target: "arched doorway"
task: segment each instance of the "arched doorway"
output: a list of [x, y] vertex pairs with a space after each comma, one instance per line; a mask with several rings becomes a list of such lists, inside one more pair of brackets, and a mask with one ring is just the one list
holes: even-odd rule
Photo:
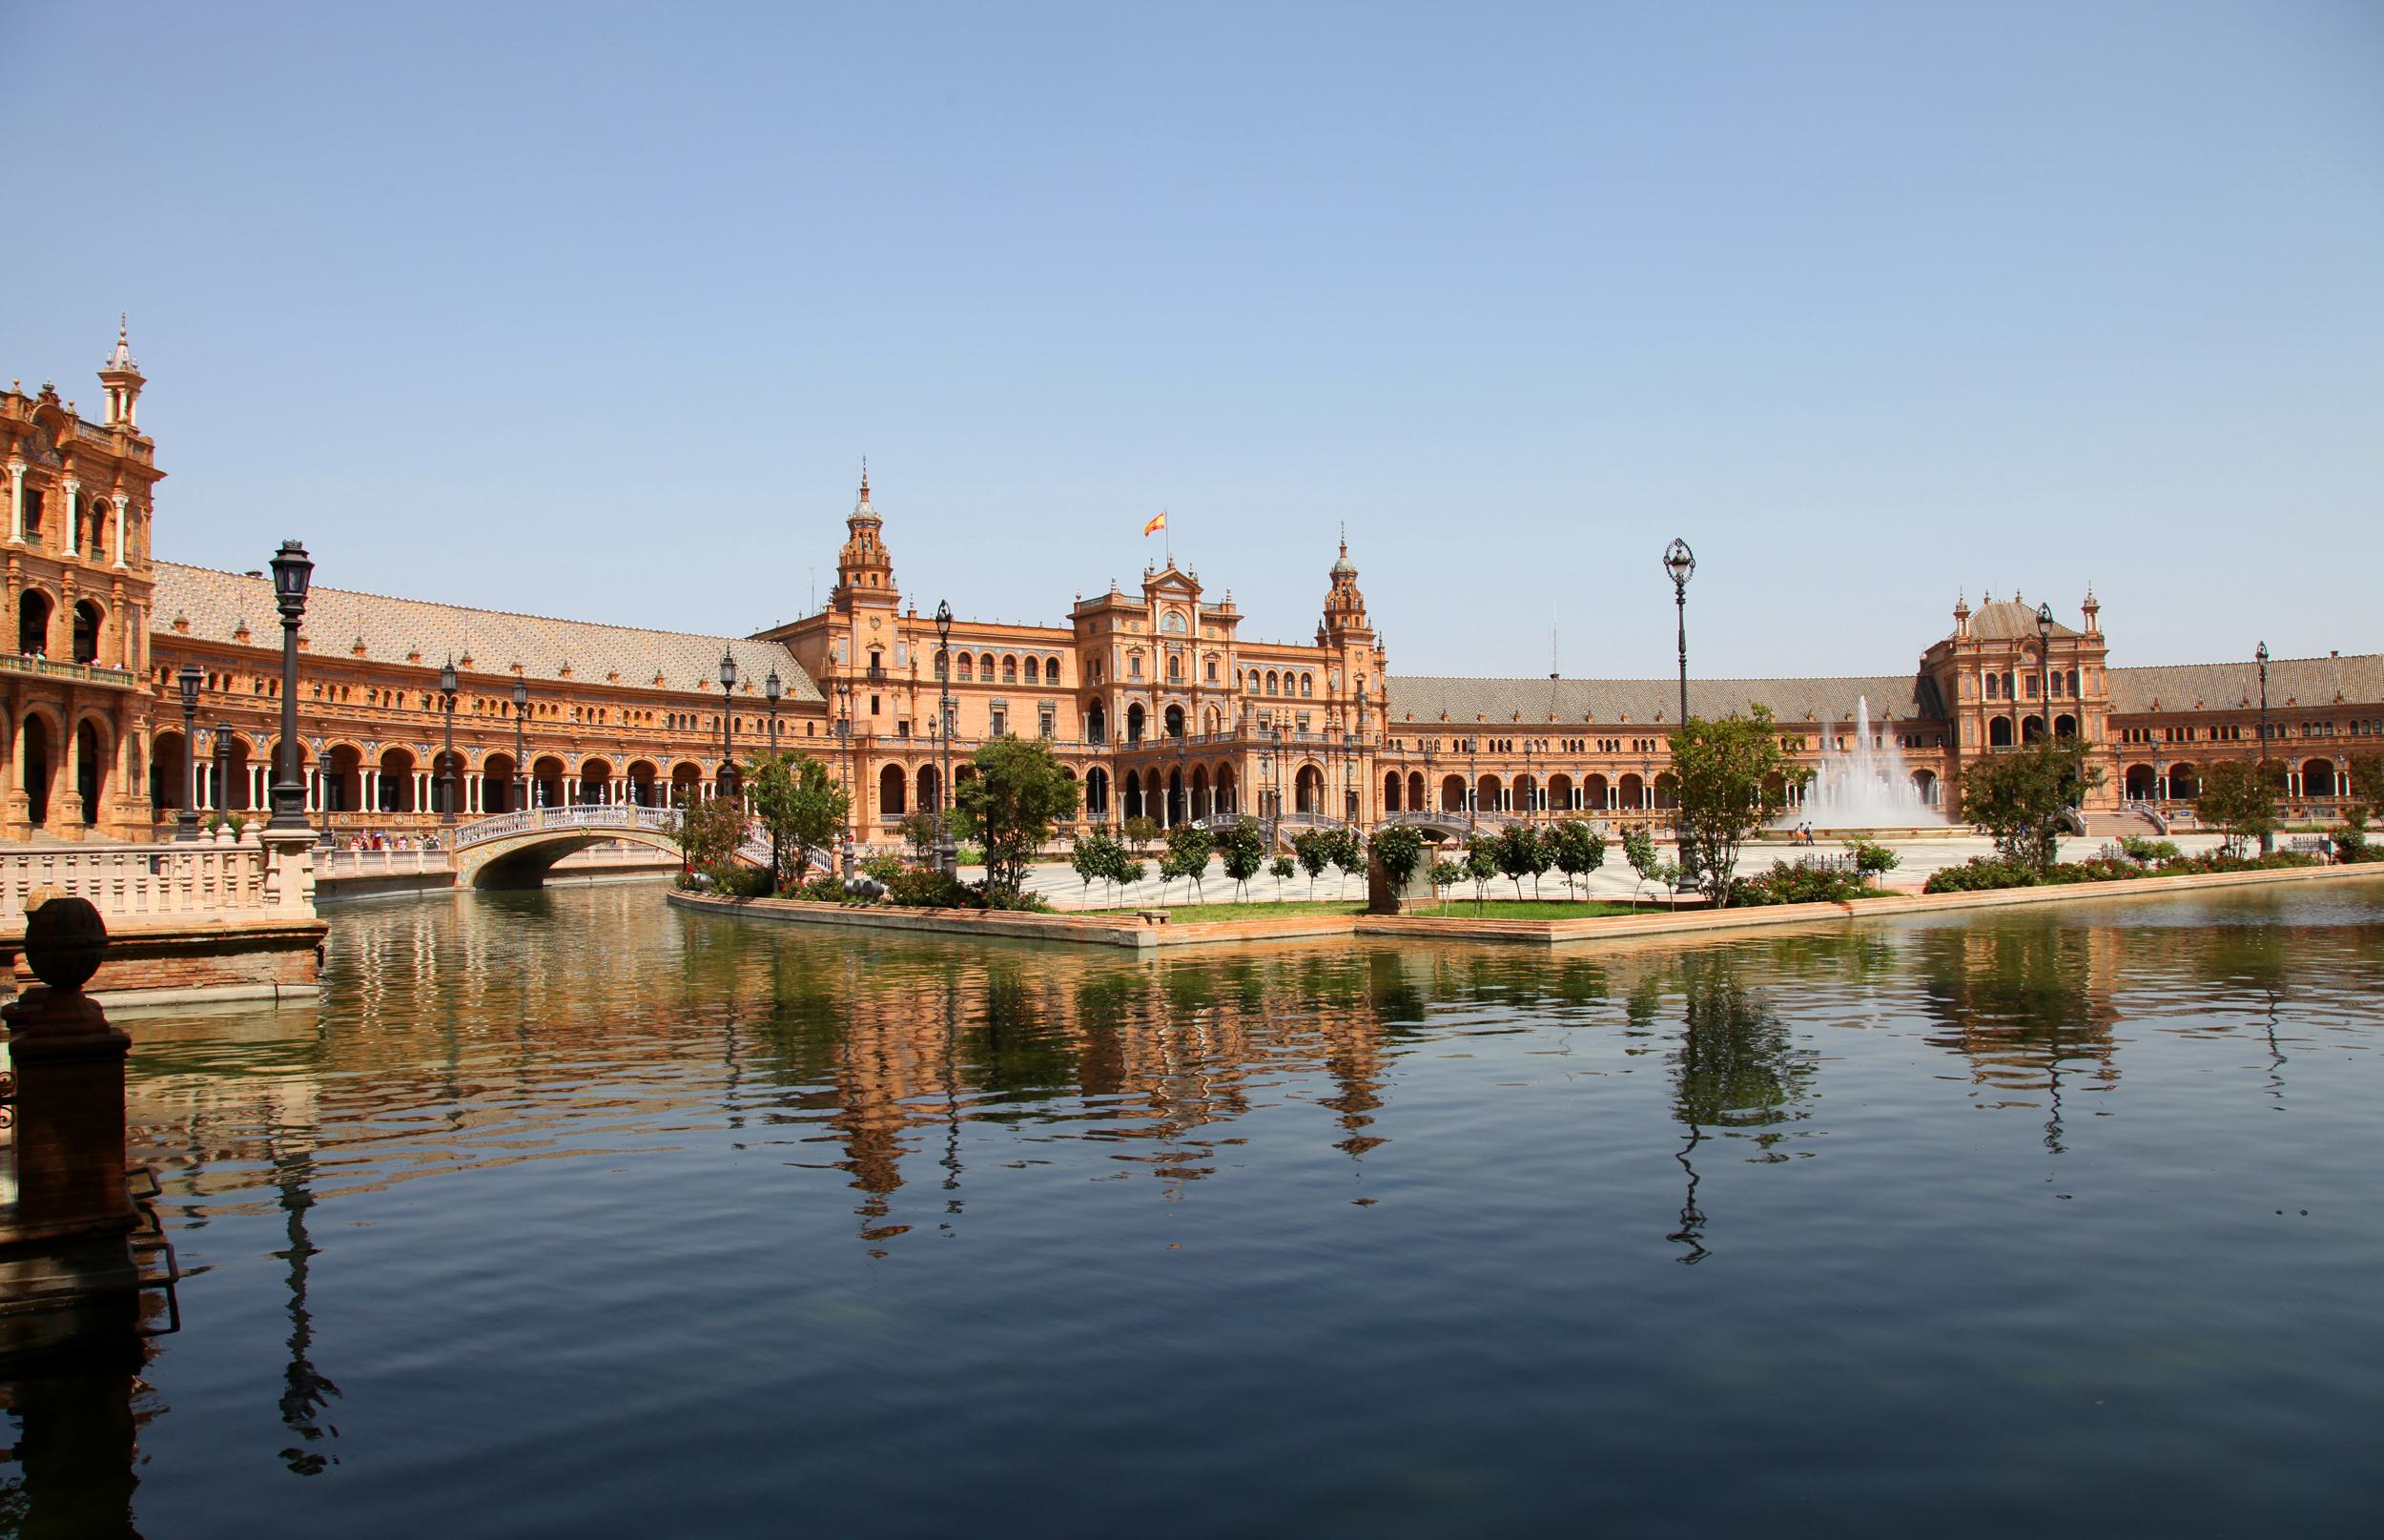
[[628, 768], [629, 794], [634, 806], [649, 808], [656, 805], [656, 783], [658, 769], [652, 762], [641, 759], [631, 762]]
[[1083, 714], [1084, 730], [1087, 743], [1099, 744], [1105, 742], [1105, 709], [1100, 702], [1096, 701], [1085, 708]]
[[1313, 764], [1306, 764], [1300, 767], [1295, 778], [1295, 811], [1304, 813], [1320, 813], [1324, 811], [1324, 777], [1322, 770]]
[[2075, 739], [2078, 735], [2077, 719], [2070, 714], [2062, 714], [2054, 719], [2054, 730], [2056, 738], [2065, 739]]
[[1461, 811], [1466, 810], [1466, 787], [1462, 777], [1452, 773], [1445, 777], [1442, 783], [1440, 811]]
[[1385, 775], [1383, 811], [1387, 816], [1400, 812], [1404, 781], [1400, 773], [1394, 770]]
[[939, 768], [932, 763], [921, 767], [916, 776], [916, 807], [923, 811], [936, 811], [941, 805]]
[[1141, 779], [1140, 771], [1129, 770], [1123, 781], [1121, 808], [1122, 817], [1129, 819], [1145, 816]]
[[881, 822], [888, 822], [902, 817], [907, 811], [907, 778], [901, 766], [890, 763], [881, 768], [878, 785], [878, 814]]
[[1527, 773], [1516, 778], [1512, 792], [1514, 810], [1530, 814], [1540, 811], [1536, 798], [1537, 788], [1535, 779]]
[[18, 622], [19, 626], [18, 645], [20, 653], [31, 655], [46, 655], [49, 638], [49, 627], [55, 607], [47, 593], [37, 587], [28, 587], [20, 598]]
[[1611, 798], [1611, 786], [1603, 774], [1592, 774], [1584, 782], [1584, 802], [1591, 809], [1601, 811], [1609, 810], [1613, 805]]
[[362, 807], [362, 752], [353, 745], [342, 744], [334, 747], [327, 755], [319, 798], [321, 810], [326, 812], [353, 812]]
[[582, 805], [608, 803], [611, 798], [612, 767], [606, 759], [591, 758], [583, 763], [578, 777], [577, 799]]
[[401, 747], [393, 747], [383, 751], [379, 762], [373, 811], [390, 814], [418, 811], [415, 791], [416, 761], [411, 750]]
[[484, 755], [481, 771], [480, 811], [486, 815], [515, 811], [515, 782], [517, 778], [517, 764], [510, 754], [499, 752]]
[[1412, 771], [1408, 775], [1407, 797], [1408, 805], [1410, 811], [1427, 811], [1426, 789], [1423, 774], [1419, 771]]
[[104, 616], [102, 609], [95, 602], [85, 598], [74, 606], [72, 654], [73, 662], [88, 665], [97, 662]]
[[1506, 811], [1504, 787], [1500, 777], [1494, 774], [1484, 774], [1477, 783], [1476, 810], [1484, 811]]
[[[154, 732], [150, 740], [150, 799], [154, 815], [160, 823], [184, 807], [188, 798], [188, 777], [185, 741], [179, 729]], [[47, 728], [39, 716], [29, 716], [25, 725], [27, 777], [24, 783], [30, 795], [37, 789], [30, 765], [33, 748], [31, 740], [36, 728]], [[38, 824], [45, 820], [37, 813], [31, 821]]]
[[2045, 736], [2044, 717], [2032, 714], [2024, 719], [2022, 725], [2022, 739], [2024, 743], [2038, 741]]
[[1547, 801], [1550, 809], [1560, 811], [1572, 811], [1578, 808], [1575, 795], [1576, 790], [1570, 776], [1560, 773], [1551, 776], [1548, 786]]
[[2168, 795], [2171, 800], [2192, 800], [2199, 797], [2199, 771], [2192, 763], [2181, 763], [2169, 767], [2166, 776]]
[[1655, 781], [1654, 806], [1660, 811], [1674, 810], [1678, 806], [1678, 785], [1675, 775], [1665, 773], [1657, 776]]
[[1186, 821], [1185, 785], [1182, 770], [1178, 769], [1168, 772], [1166, 785], [1164, 823], [1170, 828], [1179, 826]]
[[2157, 790], [2157, 778], [2152, 766], [2142, 764], [2128, 766], [2124, 777], [2125, 797], [2130, 801], [2149, 801], [2155, 797]]
[[1939, 805], [1940, 791], [1939, 778], [1934, 771], [1923, 769], [1913, 772], [1910, 779], [1921, 806], [1934, 809]]
[[680, 761], [673, 765], [670, 780], [672, 806], [686, 806], [700, 798], [703, 775], [699, 766], [689, 761]]
[[268, 805], [252, 795], [252, 755], [247, 741], [236, 732], [226, 735], [227, 749], [222, 779], [215, 803], [216, 807], [230, 811], [255, 811]]
[[1190, 816], [1196, 819], [1206, 819], [1215, 813], [1207, 767], [1203, 765], [1193, 769], [1190, 790]]
[[1238, 815], [1240, 811], [1238, 800], [1238, 780], [1233, 767], [1228, 763], [1217, 766], [1214, 784], [1217, 811], [1222, 814]]
[[2301, 795], [2312, 798], [2332, 798], [2337, 794], [2337, 774], [2331, 760], [2320, 757], [2307, 760], [2301, 770]]
[[1109, 811], [1109, 776], [1104, 769], [1097, 766], [1088, 769], [1084, 775], [1084, 806], [1087, 815], [1096, 818], [1105, 818]]
[[99, 731], [92, 720], [86, 718], [76, 726], [74, 765], [76, 785], [82, 807], [81, 823], [87, 827], [98, 824], [109, 756], [103, 748]]
[[1621, 808], [1629, 810], [1644, 810], [1647, 805], [1644, 780], [1636, 773], [1625, 773], [1618, 782], [1618, 801]]

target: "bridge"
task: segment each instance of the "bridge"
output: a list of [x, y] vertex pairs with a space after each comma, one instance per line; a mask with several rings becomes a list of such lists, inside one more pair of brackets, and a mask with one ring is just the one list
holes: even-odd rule
[[[527, 888], [541, 886], [548, 869], [568, 853], [609, 840], [640, 844], [676, 854], [679, 848], [671, 832], [676, 817], [670, 810], [632, 805], [609, 804], [536, 809], [494, 815], [458, 826], [451, 840], [456, 886], [484, 888]], [[766, 841], [757, 863], [768, 861]], [[740, 854], [754, 860], [750, 846]]]

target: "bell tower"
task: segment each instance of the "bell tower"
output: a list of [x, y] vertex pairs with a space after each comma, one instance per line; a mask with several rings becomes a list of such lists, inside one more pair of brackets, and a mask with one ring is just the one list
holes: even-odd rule
[[1338, 647], [1351, 641], [1371, 641], [1373, 635], [1362, 593], [1357, 585], [1358, 570], [1349, 559], [1345, 532], [1339, 547], [1339, 556], [1329, 570], [1330, 584], [1320, 628], [1320, 644]]
[[890, 556], [882, 539], [882, 520], [872, 504], [866, 464], [864, 461], [856, 506], [847, 520], [848, 537], [839, 553], [837, 584], [831, 595], [832, 606], [848, 613], [857, 606], [894, 609], [898, 601]]
[[120, 425], [137, 432], [136, 402], [145, 380], [130, 351], [127, 318], [120, 316], [119, 339], [98, 374], [105, 395], [103, 425]]

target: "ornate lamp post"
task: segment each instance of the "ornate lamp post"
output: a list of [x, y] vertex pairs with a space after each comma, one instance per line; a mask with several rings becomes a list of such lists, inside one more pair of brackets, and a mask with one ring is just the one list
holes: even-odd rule
[[778, 733], [777, 723], [777, 709], [783, 695], [783, 681], [773, 667], [764, 681], [764, 690], [768, 711], [768, 740], [771, 752], [775, 753]]
[[2041, 603], [2035, 618], [2040, 641], [2040, 676], [2042, 719], [2045, 736], [2049, 739], [2053, 736], [2050, 685], [2049, 645], [2055, 622], [2048, 603]]
[[232, 725], [227, 721], [219, 721], [214, 734], [215, 783], [215, 802], [219, 811], [230, 804], [230, 782], [233, 732]]
[[440, 780], [442, 806], [441, 824], [451, 827], [456, 821], [456, 794], [455, 753], [453, 743], [454, 717], [461, 680], [451, 656], [441, 667], [440, 682], [444, 718], [444, 744]]
[[936, 789], [937, 839], [936, 869], [950, 875], [956, 873], [956, 850], [946, 811], [953, 803], [951, 778], [951, 743], [953, 723], [953, 699], [949, 688], [951, 671], [949, 643], [953, 621], [952, 610], [947, 601], [939, 601], [935, 616], [938, 649], [939, 709], [937, 728], [942, 746], [942, 767]]
[[853, 779], [851, 709], [852, 687], [849, 681], [839, 679], [835, 686], [839, 708], [837, 732], [844, 761], [848, 804], [841, 859], [841, 875], [850, 879], [856, 872], [852, 820], [858, 806], [858, 793]]
[[297, 699], [298, 691], [297, 640], [313, 565], [301, 544], [286, 540], [271, 561], [277, 607], [283, 629], [280, 733], [276, 749], [277, 771], [271, 793], [273, 811], [267, 830], [281, 832], [309, 832], [305, 819], [306, 793], [299, 769]]
[[514, 796], [512, 800], [512, 811], [526, 811], [528, 806], [528, 783], [526, 772], [524, 739], [524, 719], [529, 693], [525, 679], [517, 676], [511, 694], [516, 730], [516, 753], [514, 757]]
[[196, 810], [198, 773], [195, 735], [195, 715], [204, 673], [196, 665], [185, 664], [176, 676], [185, 722], [184, 742], [185, 753], [184, 802], [177, 817], [176, 841], [195, 841], [199, 836], [199, 821]]
[[[2266, 781], [2270, 738], [2268, 689], [2268, 668], [2271, 652], [2264, 640], [2258, 644], [2255, 654], [2258, 670], [2260, 708], [2258, 729], [2259, 738], [2258, 772], [2262, 780]], [[2271, 853], [2273, 849], [2273, 833], [2265, 832], [2259, 837], [2262, 854]]]
[[723, 759], [719, 786], [720, 795], [733, 797], [736, 793], [736, 774], [733, 759], [732, 733], [734, 710], [733, 692], [738, 677], [738, 668], [731, 652], [725, 649], [718, 674], [724, 699], [723, 723]]
[[1275, 793], [1273, 788], [1273, 757], [1270, 746], [1271, 728], [1261, 740], [1259, 761], [1261, 791], [1260, 795], [1262, 815], [1271, 821], [1278, 811], [1274, 804]]
[[[1684, 729], [1689, 717], [1687, 688], [1687, 657], [1685, 634], [1685, 588], [1696, 568], [1694, 554], [1685, 541], [1676, 538], [1668, 544], [1663, 555], [1663, 566], [1675, 585], [1677, 633], [1679, 714], [1675, 729], [1675, 736]], [[1676, 806], [1675, 834], [1680, 855], [1679, 891], [1689, 891], [1696, 886], [1696, 857], [1689, 839], [1684, 808]]]

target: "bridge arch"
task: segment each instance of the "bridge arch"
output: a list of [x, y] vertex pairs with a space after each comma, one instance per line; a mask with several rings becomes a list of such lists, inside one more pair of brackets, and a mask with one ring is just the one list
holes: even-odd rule
[[611, 841], [638, 844], [677, 854], [679, 848], [671, 832], [676, 816], [668, 811], [614, 804], [533, 809], [482, 818], [457, 827], [452, 842], [458, 886], [484, 889], [534, 888], [542, 886], [546, 873], [565, 856], [597, 844]]

